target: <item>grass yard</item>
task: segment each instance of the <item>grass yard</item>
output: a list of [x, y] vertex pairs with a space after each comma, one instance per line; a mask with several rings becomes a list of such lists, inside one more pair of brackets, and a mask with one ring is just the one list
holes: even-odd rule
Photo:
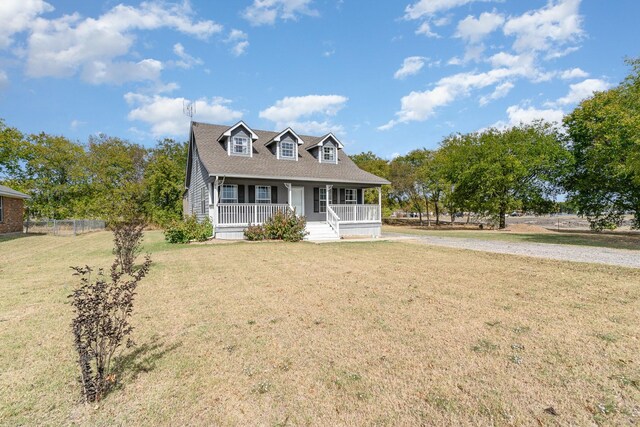
[[640, 250], [640, 234], [622, 233], [599, 233], [580, 231], [551, 231], [547, 233], [520, 233], [492, 230], [477, 231], [469, 230], [430, 230], [415, 226], [399, 226], [383, 225], [383, 232], [395, 232], [409, 234], [430, 236], [468, 238], [490, 240], [498, 240], [503, 241], [558, 244], [603, 247], [632, 250]]
[[[390, 242], [361, 242], [328, 244], [244, 243], [217, 245], [167, 246], [160, 232], [147, 233], [147, 247], [153, 258], [152, 271], [139, 288], [134, 319], [136, 348], [125, 351], [120, 361], [122, 386], [97, 405], [81, 405], [70, 327], [71, 310], [66, 297], [72, 289], [71, 265], [86, 264], [108, 267], [111, 261], [111, 235], [103, 232], [75, 237], [32, 236], [0, 242], [0, 425], [323, 425], [632, 425], [640, 423], [640, 270], [569, 263]], [[553, 406], [557, 416], [544, 411]]]

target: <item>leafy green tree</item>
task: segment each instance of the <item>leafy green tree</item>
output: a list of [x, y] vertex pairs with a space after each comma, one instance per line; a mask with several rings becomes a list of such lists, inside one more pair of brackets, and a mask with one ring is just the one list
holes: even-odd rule
[[113, 215], [118, 216], [133, 205], [140, 210], [136, 215], [144, 211], [144, 193], [143, 180], [146, 163], [147, 150], [141, 146], [116, 137], [102, 135], [89, 137], [86, 159], [84, 166], [87, 179], [87, 187], [84, 193], [84, 202], [79, 210], [87, 217], [98, 217], [107, 219]]
[[422, 187], [419, 182], [419, 169], [417, 156], [406, 155], [408, 156], [399, 156], [393, 159], [390, 163], [390, 180], [392, 183], [391, 196], [397, 201], [398, 205], [413, 212], [417, 212], [419, 216], [419, 220], [421, 225], [423, 224], [423, 214], [426, 208], [425, 200]]
[[21, 150], [20, 158], [21, 168], [15, 172], [15, 179], [18, 188], [27, 191], [32, 197], [27, 203], [29, 214], [34, 217], [58, 219], [70, 218], [74, 217], [76, 203], [86, 182], [82, 167], [84, 160], [85, 153], [82, 147], [62, 136], [54, 136], [43, 133], [36, 135], [30, 135]]
[[164, 139], [154, 148], [149, 151], [149, 155], [144, 174], [145, 202], [146, 208], [150, 221], [163, 226], [181, 218], [182, 214], [182, 204], [184, 188], [188, 145], [183, 142], [177, 142], [171, 139]]
[[570, 164], [570, 157], [556, 128], [549, 124], [538, 122], [530, 125], [522, 125], [503, 130], [495, 129], [459, 136], [446, 140], [441, 148], [446, 151], [459, 174], [456, 181], [454, 191], [458, 200], [465, 200], [477, 208], [485, 210], [496, 217], [500, 228], [506, 228], [506, 215], [509, 211], [524, 206], [536, 212], [549, 212], [553, 206], [552, 201], [559, 192], [561, 180]]
[[633, 228], [640, 228], [640, 58], [627, 61], [633, 70], [620, 85], [607, 91], [597, 93], [591, 98], [583, 101], [564, 121], [570, 141], [570, 149], [575, 162], [573, 170], [566, 182], [566, 186], [573, 204], [577, 207], [579, 214], [587, 216], [593, 229], [600, 230], [619, 226], [626, 212], [632, 212], [634, 216]]
[[19, 130], [15, 128], [7, 126], [4, 121], [0, 119], [0, 182], [8, 182], [15, 180], [21, 169], [21, 162], [24, 158], [26, 148], [28, 144]]
[[461, 212], [474, 213], [482, 217], [489, 210], [481, 193], [476, 191], [474, 183], [475, 179], [473, 170], [468, 166], [480, 163], [482, 150], [476, 148], [473, 139], [467, 135], [455, 134], [445, 138], [441, 143], [434, 159], [434, 165], [439, 170], [440, 184], [442, 201], [449, 212]]

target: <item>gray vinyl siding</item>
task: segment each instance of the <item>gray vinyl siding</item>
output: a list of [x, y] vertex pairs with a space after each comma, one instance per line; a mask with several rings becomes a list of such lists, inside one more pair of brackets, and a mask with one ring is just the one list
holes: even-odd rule
[[[197, 150], [194, 150], [191, 171], [190, 184], [188, 194], [188, 202], [187, 213], [190, 215], [196, 215], [199, 221], [205, 220], [208, 216], [209, 189], [207, 184], [208, 176], [199, 158]], [[202, 193], [204, 187], [205, 212], [203, 214], [201, 209]]]

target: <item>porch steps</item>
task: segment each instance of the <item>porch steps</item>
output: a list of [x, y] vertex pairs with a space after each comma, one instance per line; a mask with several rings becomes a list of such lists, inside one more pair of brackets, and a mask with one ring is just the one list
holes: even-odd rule
[[309, 234], [303, 238], [309, 241], [335, 241], [340, 240], [338, 236], [328, 223], [324, 222], [307, 222], [306, 229]]

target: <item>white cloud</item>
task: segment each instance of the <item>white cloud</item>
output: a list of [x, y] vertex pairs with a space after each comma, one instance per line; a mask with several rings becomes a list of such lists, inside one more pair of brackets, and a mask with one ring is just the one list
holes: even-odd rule
[[414, 3], [409, 5], [405, 9], [405, 18], [411, 20], [420, 19], [424, 17], [430, 17], [438, 13], [442, 12], [477, 1], [487, 1], [485, 0], [419, 0]]
[[277, 128], [280, 129], [290, 126], [298, 132], [317, 135], [332, 132], [340, 134], [345, 132], [342, 126], [333, 124], [328, 118], [337, 114], [345, 105], [349, 98], [338, 95], [309, 95], [297, 97], [286, 97], [278, 101], [272, 106], [260, 112], [259, 117], [269, 120], [275, 123]]
[[259, 117], [278, 123], [295, 121], [302, 117], [310, 116], [314, 114], [320, 114], [330, 116], [334, 116], [338, 111], [342, 109], [348, 100], [348, 98], [338, 95], [306, 95], [308, 96], [290, 97], [286, 97], [276, 102], [275, 105], [269, 107], [259, 113]]
[[138, 62], [128, 62], [92, 61], [85, 65], [81, 74], [84, 81], [93, 84], [121, 84], [125, 82], [138, 81], [158, 81], [163, 67], [162, 62], [152, 59], [145, 59]]
[[282, 20], [296, 20], [299, 15], [318, 16], [318, 11], [309, 7], [312, 0], [254, 0], [252, 4], [243, 11], [243, 17], [252, 25], [256, 26], [268, 24], [273, 26], [278, 18]]
[[582, 19], [578, 12], [581, 0], [549, 0], [546, 6], [537, 10], [527, 12], [520, 16], [509, 18], [504, 26], [504, 35], [516, 37], [513, 47], [517, 52], [532, 51], [549, 51], [549, 55], [557, 55], [562, 52], [559, 48], [566, 44], [578, 41], [583, 36]]
[[538, 120], [542, 120], [553, 123], [560, 123], [564, 116], [564, 111], [557, 109], [538, 109], [531, 107], [524, 108], [516, 105], [507, 108], [506, 112], [509, 118], [508, 123], [500, 122], [496, 123], [493, 127], [502, 128], [516, 126], [520, 124], [530, 124]]
[[330, 132], [336, 135], [344, 135], [345, 131], [343, 126], [335, 124], [327, 120], [319, 121], [310, 120], [310, 121], [287, 122], [286, 124], [277, 124], [278, 130], [286, 127], [290, 127], [295, 130], [298, 134], [315, 135], [324, 135]]
[[77, 128], [86, 124], [86, 122], [75, 119], [73, 120], [72, 120], [70, 124], [70, 128], [73, 130], [76, 130]]
[[0, 70], [0, 89], [1, 89], [5, 87], [9, 84], [9, 78], [6, 72], [2, 70]]
[[504, 97], [512, 90], [515, 85], [511, 82], [508, 81], [496, 86], [495, 90], [490, 95], [481, 97], [479, 101], [480, 105], [483, 106], [494, 100], [496, 100]]
[[43, 13], [50, 12], [54, 10], [53, 6], [41, 0], [3, 0], [0, 3], [0, 49], [8, 48], [13, 42], [12, 36], [30, 28], [35, 18]]
[[[506, 17], [501, 13], [494, 11], [466, 17], [458, 22], [455, 35], [466, 42], [465, 52], [451, 57], [448, 65], [465, 65], [470, 61], [488, 64], [492, 69], [482, 72], [477, 71], [454, 74], [441, 79], [427, 90], [413, 91], [401, 98], [400, 107], [393, 119], [377, 129], [383, 130], [390, 129], [398, 124], [429, 119], [441, 108], [450, 105], [473, 92], [492, 87], [492, 92], [479, 97], [480, 106], [507, 96], [514, 87], [517, 80], [524, 79], [537, 83], [559, 78], [567, 80], [588, 76], [583, 70], [576, 68], [569, 70], [547, 70], [539, 64], [544, 61], [563, 56], [579, 48], [578, 43], [584, 35], [579, 8], [581, 0], [548, 0], [544, 6], [519, 15]], [[478, 0], [414, 0], [405, 10], [405, 20], [421, 20], [428, 34], [432, 34], [430, 26], [450, 9], [466, 5]], [[538, 113], [557, 118], [562, 112], [555, 106], [573, 102], [594, 88], [600, 89], [604, 86], [591, 82], [575, 88], [565, 97], [552, 104], [547, 104], [550, 109], [538, 110], [531, 108], [514, 107], [510, 111], [514, 119], [521, 118], [526, 114]], [[484, 39], [501, 28], [504, 37], [512, 37], [513, 43], [512, 49], [486, 56]], [[490, 46], [494, 50], [500, 43]]]
[[441, 37], [436, 33], [432, 32], [431, 29], [429, 22], [424, 21], [415, 32], [417, 34], [421, 34], [426, 36], [428, 37], [437, 38]]
[[248, 36], [245, 32], [237, 29], [232, 29], [226, 41], [228, 43], [233, 44], [231, 51], [235, 56], [240, 56], [245, 53], [249, 45]]
[[589, 76], [589, 74], [583, 70], [579, 68], [572, 68], [574, 69], [569, 69], [562, 72], [560, 76], [561, 78], [565, 80], [569, 80], [579, 78], [584, 78]]
[[[222, 27], [209, 20], [197, 21], [193, 20], [189, 3], [173, 4], [150, 2], [142, 2], [139, 7], [128, 6], [120, 4], [97, 18], [83, 18], [77, 13], [52, 20], [37, 18], [31, 25], [31, 33], [28, 39], [26, 73], [32, 77], [69, 77], [80, 71], [84, 79], [92, 83], [116, 83], [126, 81], [126, 78], [114, 77], [123, 70], [135, 80], [143, 78], [155, 78], [159, 61], [148, 59], [135, 63], [114, 60], [129, 53], [135, 41], [135, 31], [168, 28], [203, 39], [221, 31]], [[97, 71], [102, 75], [93, 78], [92, 73]]]
[[484, 12], [477, 18], [469, 16], [459, 22], [457, 27], [456, 36], [465, 40], [470, 43], [478, 43], [487, 35], [499, 28], [506, 21], [503, 15], [496, 13]]
[[434, 19], [433, 22], [436, 26], [440, 27], [448, 25], [451, 21], [452, 17], [452, 15], [448, 15], [437, 19]]
[[[503, 67], [480, 73], [460, 73], [440, 79], [433, 89], [420, 92], [414, 91], [401, 98], [401, 109], [396, 114], [396, 118], [377, 128], [381, 130], [387, 130], [400, 123], [406, 123], [412, 121], [422, 121], [426, 120], [435, 114], [436, 109], [445, 106], [462, 97], [468, 96], [471, 90], [484, 88], [495, 85], [499, 85], [512, 78], [525, 76], [531, 71], [525, 67], [519, 67], [517, 63], [511, 68]], [[508, 86], [503, 86], [501, 90], [505, 91]]]
[[173, 47], [173, 52], [178, 56], [179, 60], [172, 63], [176, 66], [185, 69], [189, 69], [196, 65], [200, 65], [204, 62], [199, 58], [197, 58], [190, 55], [185, 51], [184, 46], [180, 43], [176, 43]]
[[424, 67], [426, 58], [418, 56], [413, 56], [405, 58], [402, 65], [400, 69], [395, 72], [394, 77], [396, 79], [403, 79], [409, 76], [417, 74], [420, 70]]
[[[592, 96], [594, 92], [604, 91], [610, 88], [610, 84], [604, 80], [598, 79], [587, 79], [579, 83], [571, 84], [569, 92], [566, 96], [561, 98], [556, 101], [557, 104], [562, 105], [576, 104], [583, 100]], [[549, 104], [553, 106], [553, 103]]]
[[[128, 104], [135, 107], [128, 114], [128, 119], [132, 121], [141, 121], [151, 126], [150, 132], [156, 137], [168, 135], [186, 137], [190, 118], [183, 114], [183, 106], [187, 99], [180, 97], [174, 98], [156, 95], [152, 96], [128, 92], [124, 97]], [[228, 105], [231, 101], [221, 98], [202, 98], [195, 101], [196, 109], [195, 119], [212, 123], [227, 123], [239, 120], [242, 116], [242, 112], [231, 109]]]

